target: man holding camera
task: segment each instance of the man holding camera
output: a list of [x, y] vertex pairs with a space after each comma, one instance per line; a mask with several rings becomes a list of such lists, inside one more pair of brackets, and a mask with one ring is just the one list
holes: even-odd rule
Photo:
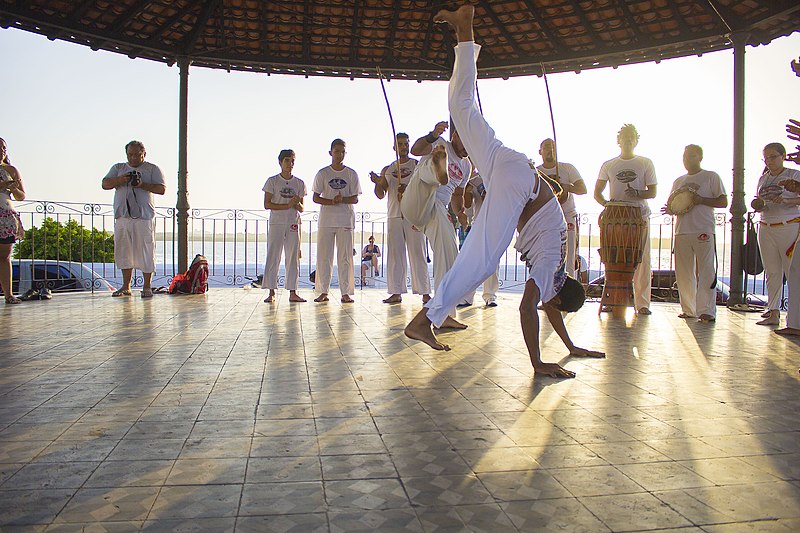
[[115, 189], [114, 205], [115, 228], [114, 233], [115, 255], [115, 263], [123, 271], [123, 286], [112, 294], [112, 297], [131, 296], [130, 284], [134, 267], [142, 271], [144, 284], [141, 294], [142, 298], [152, 297], [151, 279], [155, 268], [155, 227], [154, 222], [155, 212], [153, 194], [163, 195], [166, 190], [164, 177], [158, 166], [145, 161], [146, 150], [142, 142], [133, 140], [126, 145], [127, 162], [114, 164], [102, 181], [103, 190]]

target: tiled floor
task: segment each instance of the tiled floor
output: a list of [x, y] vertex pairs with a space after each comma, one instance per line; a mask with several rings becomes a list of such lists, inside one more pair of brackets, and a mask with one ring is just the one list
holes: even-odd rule
[[[275, 305], [263, 304], [260, 290], [214, 290], [206, 296], [113, 299], [107, 295], [56, 295], [52, 301], [0, 307], [0, 531], [166, 530], [199, 531], [642, 531], [799, 531], [800, 522], [800, 343], [781, 338], [755, 323], [759, 315], [721, 311], [715, 325], [679, 320], [677, 305], [654, 304], [652, 316], [618, 319], [598, 315], [595, 302], [566, 319], [576, 344], [608, 351], [607, 360], [565, 360], [578, 377], [574, 380], [534, 379], [518, 325], [518, 294], [503, 294], [496, 309], [473, 307], [459, 314], [470, 329], [442, 335], [455, 349], [440, 353], [403, 337], [402, 327], [420, 307], [416, 296], [394, 307], [382, 304], [379, 290], [358, 292], [355, 304], [290, 304], [284, 291]], [[566, 352], [556, 335], [545, 329], [545, 360], [560, 360]]]

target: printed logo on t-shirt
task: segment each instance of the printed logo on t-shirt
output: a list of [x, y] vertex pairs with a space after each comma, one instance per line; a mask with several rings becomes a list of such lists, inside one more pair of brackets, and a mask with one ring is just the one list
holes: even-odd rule
[[295, 232], [297, 232], [299, 228], [298, 224], [291, 224], [290, 227], [290, 231]]
[[449, 163], [448, 168], [448, 173], [450, 181], [453, 182], [460, 183], [463, 179], [463, 173], [461, 169], [458, 164], [454, 163]]
[[637, 174], [635, 170], [629, 169], [623, 169], [616, 173], [616, 177], [620, 182], [625, 183], [631, 183], [637, 179]]
[[[412, 170], [406, 167], [401, 167], [400, 170], [400, 181], [401, 181], [407, 178], [412, 174]], [[395, 167], [391, 172], [392, 177], [397, 178], [397, 171]]]
[[757, 196], [776, 196], [782, 194], [784, 190], [782, 186], [775, 184], [770, 184], [760, 189]]
[[287, 187], [282, 187], [279, 191], [280, 196], [285, 199], [290, 199], [294, 197], [295, 195], [295, 189], [291, 187], [285, 186]]
[[331, 178], [333, 179], [329, 180], [328, 184], [331, 188], [335, 190], [339, 190], [344, 189], [347, 185], [347, 181], [341, 178]]
[[567, 225], [567, 230], [570, 231], [574, 231], [575, 229], [575, 224], [572, 222], [568, 222]]

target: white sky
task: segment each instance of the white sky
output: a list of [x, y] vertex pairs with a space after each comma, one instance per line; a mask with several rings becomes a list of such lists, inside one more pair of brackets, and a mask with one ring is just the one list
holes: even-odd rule
[[[0, 90], [3, 111], [0, 134], [7, 142], [12, 163], [21, 171], [30, 199], [70, 202], [112, 202], [112, 193], [101, 189], [100, 181], [113, 163], [124, 160], [124, 145], [133, 138], [145, 142], [148, 160], [160, 166], [167, 179], [167, 193], [158, 204], [175, 205], [177, 186], [178, 68], [57, 41], [11, 28], [0, 32], [0, 46], [5, 72]], [[379, 81], [280, 76], [191, 68], [189, 79], [189, 197], [192, 207], [261, 209], [263, 182], [278, 172], [277, 153], [284, 147], [297, 151], [296, 173], [310, 187], [317, 170], [330, 163], [329, 141], [339, 136], [348, 142], [346, 163], [360, 174], [364, 195], [356, 210], [385, 211], [385, 204], [374, 197], [367, 173], [393, 161], [391, 128]], [[591, 193], [577, 200], [579, 210], [598, 212], [591, 194], [601, 163], [617, 155], [616, 132], [623, 123], [635, 123], [642, 137], [636, 152], [654, 160], [659, 182], [659, 195], [650, 205], [655, 213], [665, 201], [673, 180], [684, 173], [680, 157], [686, 144], [700, 144], [705, 150], [704, 168], [719, 172], [730, 194], [732, 180], [733, 52], [723, 51], [698, 57], [548, 76], [554, 107], [560, 161], [576, 164]], [[788, 117], [800, 118], [800, 80], [790, 71], [789, 62], [800, 55], [800, 33], [763, 47], [747, 48], [746, 173], [748, 204], [763, 166], [760, 149], [768, 142], [781, 141], [792, 151], [784, 132]], [[538, 160], [539, 141], [552, 135], [543, 79], [534, 77], [478, 81], [484, 113], [502, 142]], [[437, 121], [447, 119], [446, 82], [392, 81], [386, 85], [397, 130], [408, 132], [412, 140], [429, 132]]]

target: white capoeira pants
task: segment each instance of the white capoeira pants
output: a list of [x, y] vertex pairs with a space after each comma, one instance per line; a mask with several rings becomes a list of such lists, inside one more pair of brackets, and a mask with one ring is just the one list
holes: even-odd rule
[[351, 296], [355, 294], [355, 287], [353, 257], [353, 229], [341, 227], [324, 227], [318, 229], [317, 238], [317, 248], [315, 288], [315, 293], [319, 295], [329, 293], [333, 267], [333, 259], [334, 243], [336, 248], [340, 294]]
[[800, 253], [793, 253], [792, 259], [787, 277], [788, 281], [788, 303], [786, 324], [788, 328], [800, 329]]
[[[496, 300], [498, 289], [499, 291], [499, 275], [498, 277], [499, 266], [498, 269], [483, 282], [483, 288], [482, 297], [485, 303], [489, 303], [491, 301]], [[472, 305], [474, 302], [475, 291], [471, 292], [464, 299], [465, 303]]]
[[468, 294], [472, 292], [487, 278], [495, 272], [513, 237], [519, 216], [528, 200], [533, 197], [536, 180], [525, 155], [504, 146], [496, 137], [494, 132], [480, 113], [475, 99], [476, 61], [480, 46], [472, 42], [459, 42], [455, 49], [455, 65], [449, 85], [449, 110], [460, 137], [475, 166], [480, 169], [487, 191], [482, 207], [473, 224], [471, 232], [455, 262], [440, 283], [433, 298], [426, 304], [428, 317], [437, 328], [443, 323], [451, 309]]
[[567, 274], [575, 279], [579, 279], [577, 272], [576, 262], [577, 248], [576, 250], [577, 226], [577, 214], [573, 212], [574, 213], [565, 213], [565, 220], [567, 224], [567, 234], [566, 267]]
[[[425, 156], [417, 166], [402, 197], [401, 204], [401, 210], [403, 217], [417, 227], [421, 227], [429, 240], [433, 251], [434, 292], [439, 291], [439, 286], [446, 273], [450, 270], [458, 255], [458, 241], [453, 224], [449, 220], [446, 207], [436, 200], [435, 194], [440, 185], [432, 168], [432, 160], [430, 156]], [[446, 314], [455, 317], [455, 303]]]
[[426, 246], [424, 234], [409, 221], [403, 218], [395, 217], [388, 219], [387, 252], [387, 293], [392, 294], [405, 294], [407, 290], [407, 266], [410, 261], [411, 279], [411, 286], [413, 294], [427, 294], [431, 293], [426, 257]]
[[634, 272], [633, 281], [634, 307], [637, 310], [650, 307], [652, 278], [651, 261], [650, 228], [649, 218], [644, 218], [644, 230], [645, 234], [644, 241], [644, 249], [641, 261]]
[[714, 250], [715, 244], [714, 233], [703, 233], [681, 234], [675, 236], [675, 246], [674, 244], [676, 277], [682, 313], [690, 317], [698, 317], [702, 315], [709, 315], [716, 318], [716, 288], [712, 288], [716, 275], [714, 263], [715, 254]]
[[115, 220], [114, 237], [114, 254], [117, 267], [124, 270], [131, 269], [137, 269], [144, 273], [155, 273], [155, 221], [151, 219], [135, 219], [122, 217]]
[[282, 253], [285, 257], [285, 276], [284, 289], [289, 290], [297, 290], [299, 275], [299, 255], [300, 237], [298, 224], [274, 224], [270, 223], [267, 239], [267, 254], [261, 288], [273, 290], [278, 288], [278, 275]]
[[762, 260], [766, 277], [769, 310], [780, 310], [784, 274], [788, 275], [793, 254], [787, 253], [797, 241], [800, 228], [800, 223], [793, 223], [780, 226], [770, 226], [762, 223], [759, 228], [758, 239]]

